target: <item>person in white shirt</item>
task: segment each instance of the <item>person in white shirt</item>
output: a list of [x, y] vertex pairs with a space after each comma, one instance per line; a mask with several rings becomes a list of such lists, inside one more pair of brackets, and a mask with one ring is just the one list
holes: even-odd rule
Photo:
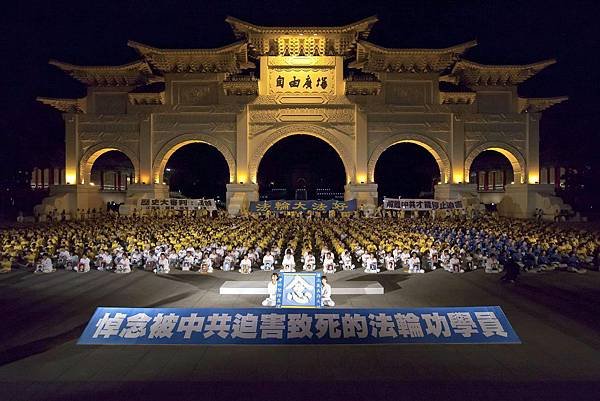
[[84, 273], [86, 273], [90, 271], [90, 260], [87, 256], [86, 254], [83, 254], [81, 258], [79, 260], [77, 267], [77, 272]]
[[263, 258], [262, 263], [261, 270], [272, 271], [274, 268], [274, 258], [270, 251], [267, 251], [267, 252]]
[[248, 256], [249, 255], [244, 255], [244, 257], [242, 261], [240, 263], [240, 273], [245, 274], [250, 274], [251, 272], [251, 267], [252, 263]]
[[409, 273], [424, 273], [424, 271], [421, 267], [421, 262], [418, 256], [417, 255], [414, 251], [410, 259], [409, 257], [408, 263], [409, 269]]
[[131, 273], [131, 269], [130, 264], [129, 257], [127, 253], [124, 253], [119, 260], [119, 261], [116, 267], [115, 272], [116, 273], [122, 274]]
[[396, 261], [392, 253], [387, 253], [385, 257], [384, 258], [384, 263], [385, 267], [388, 271], [392, 271], [395, 270]]
[[459, 258], [458, 258], [456, 254], [452, 254], [449, 261], [450, 268], [450, 272], [457, 273], [463, 273], [464, 271], [461, 267], [461, 262]]
[[134, 250], [131, 255], [131, 263], [132, 267], [136, 267], [139, 268], [142, 266], [142, 262], [143, 260], [142, 255], [139, 251], [138, 249], [134, 249]]
[[169, 262], [168, 259], [164, 253], [161, 253], [158, 260], [157, 266], [154, 270], [153, 269], [154, 273], [159, 274], [163, 273], [168, 274], [170, 270], [169, 266]]
[[346, 250], [344, 250], [341, 255], [340, 258], [340, 263], [343, 270], [353, 270], [355, 267], [353, 263], [352, 262], [352, 258], [350, 252]]
[[445, 270], [449, 271], [450, 269], [450, 262], [449, 264], [450, 259], [450, 255], [448, 251], [448, 250], [445, 249], [442, 253], [440, 257], [440, 261], [441, 267]]
[[308, 251], [306, 257], [305, 255], [303, 269], [305, 271], [314, 271], [316, 266], [316, 260], [314, 256], [311, 251]]
[[335, 268], [335, 260], [332, 253], [331, 252], [327, 252], [323, 260], [323, 270], [324, 274], [331, 274], [335, 273], [336, 269]]
[[485, 272], [488, 273], [498, 273], [502, 272], [502, 268], [495, 254], [491, 254], [487, 259], [486, 257], [485, 266]]
[[282, 265], [282, 271], [285, 272], [295, 272], [295, 263], [294, 256], [291, 249], [288, 248], [283, 258]]
[[327, 278], [326, 276], [322, 276], [321, 281], [322, 285], [321, 294], [321, 306], [334, 307], [335, 303], [331, 298], [332, 291], [331, 287], [327, 282]]
[[403, 269], [408, 267], [408, 260], [409, 260], [411, 256], [408, 249], [406, 247], [400, 255], [400, 259], [402, 264]]
[[170, 269], [175, 269], [178, 267], [179, 257], [175, 251], [174, 249], [171, 249], [168, 256], [169, 264]]
[[192, 252], [193, 251], [187, 250], [185, 255], [182, 260], [181, 267], [182, 271], [189, 271], [192, 269], [195, 259]]
[[222, 267], [221, 267], [223, 271], [230, 271], [234, 270], [234, 261], [233, 257], [231, 253], [228, 253], [225, 257], [223, 261]]
[[155, 255], [154, 251], [150, 251], [152, 252], [149, 252], [146, 258], [144, 266], [144, 270], [151, 271], [155, 271], [157, 268], [158, 261], [158, 257]]
[[214, 272], [213, 271], [213, 261], [211, 258], [209, 252], [205, 253], [200, 265], [200, 269], [199, 272], [205, 274]]
[[361, 262], [363, 268], [368, 269], [368, 261], [370, 257], [370, 254], [366, 252], [360, 256]]
[[56, 269], [54, 269], [53, 264], [51, 259], [47, 254], [43, 254], [41, 261], [40, 261], [35, 270], [34, 273], [52, 273], [56, 271]]
[[268, 296], [266, 299], [262, 301], [262, 305], [272, 307], [276, 305], [276, 301], [277, 283], [279, 276], [277, 273], [272, 273], [271, 277], [271, 281], [268, 284], [267, 290]]
[[71, 256], [68, 250], [64, 249], [61, 249], [59, 253], [57, 263], [57, 267], [67, 268], [67, 265], [69, 260]]
[[364, 271], [366, 273], [377, 273], [380, 271], [378, 267], [378, 262], [376, 258], [373, 254], [369, 253], [367, 258], [366, 261], [366, 267]]

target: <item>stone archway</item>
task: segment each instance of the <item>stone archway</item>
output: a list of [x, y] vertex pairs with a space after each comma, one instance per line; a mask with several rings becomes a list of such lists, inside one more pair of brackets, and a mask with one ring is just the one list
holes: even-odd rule
[[229, 167], [229, 182], [235, 182], [236, 166], [236, 162], [232, 153], [225, 143], [213, 137], [202, 134], [184, 134], [175, 137], [164, 145], [162, 147], [154, 159], [153, 166], [153, 177], [155, 183], [162, 183], [166, 165], [170, 157], [179, 149], [186, 145], [194, 143], [204, 143], [212, 146], [218, 150], [223, 155]]
[[431, 139], [423, 135], [415, 134], [397, 134], [386, 139], [376, 146], [369, 158], [367, 169], [367, 176], [370, 183], [374, 182], [375, 168], [378, 160], [385, 150], [394, 145], [401, 143], [412, 143], [420, 146], [426, 149], [435, 159], [440, 171], [440, 176], [443, 183], [447, 183], [450, 178], [451, 164], [447, 154], [441, 146]]
[[465, 180], [469, 180], [470, 170], [472, 163], [478, 155], [487, 150], [492, 150], [502, 154], [508, 159], [511, 164], [513, 170], [514, 180], [515, 183], [522, 183], [526, 182], [526, 163], [524, 158], [519, 150], [513, 146], [502, 142], [486, 142], [474, 148], [465, 159]]
[[111, 151], [118, 151], [126, 155], [131, 162], [134, 168], [134, 181], [139, 181], [139, 166], [140, 164], [139, 159], [135, 151], [127, 146], [122, 144], [116, 145], [113, 143], [103, 142], [93, 146], [86, 150], [80, 160], [79, 167], [80, 176], [79, 177], [80, 183], [85, 184], [89, 184], [91, 181], [91, 176], [92, 168], [96, 160], [102, 155]]
[[257, 146], [249, 160], [248, 171], [251, 182], [256, 183], [259, 164], [261, 160], [270, 147], [282, 139], [295, 135], [307, 135], [315, 137], [324, 141], [332, 147], [340, 157], [344, 166], [346, 177], [346, 182], [351, 181], [355, 173], [355, 168], [351, 154], [345, 145], [333, 134], [328, 130], [317, 126], [307, 125], [292, 125], [279, 129], [272, 133]]

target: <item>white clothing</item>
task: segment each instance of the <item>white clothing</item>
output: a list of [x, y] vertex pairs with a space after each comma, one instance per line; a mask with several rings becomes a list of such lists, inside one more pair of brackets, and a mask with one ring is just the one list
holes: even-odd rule
[[124, 257], [122, 257], [116, 267], [115, 272], [118, 273], [130, 273], [131, 271], [130, 262], [128, 258]]
[[273, 270], [274, 266], [274, 259], [273, 255], [265, 255], [263, 258], [263, 264], [261, 267], [262, 270]]
[[335, 261], [333, 257], [330, 258], [326, 256], [323, 262], [323, 270], [325, 274], [331, 274], [335, 273]]
[[276, 304], [276, 299], [277, 283], [274, 284], [271, 280], [268, 284], [268, 289], [267, 287], [268, 293], [268, 297], [264, 300], [262, 301], [262, 305], [265, 306], [275, 306]]
[[251, 272], [251, 267], [252, 263], [250, 259], [244, 258], [240, 263], [240, 273], [245, 274], [250, 274]]
[[283, 267], [282, 271], [287, 272], [295, 272], [295, 262], [293, 254], [285, 254], [282, 263], [282, 267]]
[[315, 270], [316, 262], [315, 257], [312, 255], [307, 255], [305, 258], [304, 263], [303, 270], [307, 271], [311, 271]]
[[81, 272], [85, 273], [90, 271], [90, 261], [88, 257], [86, 256], [84, 256], [80, 258], [78, 263], [77, 272]]
[[322, 285], [321, 296], [321, 306], [326, 306], [331, 307], [336, 306], [334, 302], [331, 298], [331, 292], [332, 294], [331, 286], [327, 283], [326, 284]]

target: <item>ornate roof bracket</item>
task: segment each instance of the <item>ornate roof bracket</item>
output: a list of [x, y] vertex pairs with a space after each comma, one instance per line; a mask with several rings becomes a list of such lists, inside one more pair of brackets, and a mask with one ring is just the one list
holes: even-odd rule
[[147, 83], [152, 75], [152, 71], [146, 61], [142, 60], [118, 66], [83, 66], [75, 65], [54, 60], [50, 60], [49, 64], [53, 65], [68, 73], [75, 79], [89, 86], [135, 86]]
[[85, 113], [87, 106], [86, 98], [74, 99], [48, 98], [46, 97], [37, 97], [36, 101], [52, 107], [62, 112], [67, 113]]
[[476, 92], [449, 92], [439, 91], [440, 99], [440, 104], [464, 105], [468, 105], [473, 104], [476, 98]]
[[162, 49], [143, 44], [133, 41], [128, 41], [128, 46], [132, 47], [154, 67], [158, 70], [163, 73], [198, 72], [213, 72], [237, 73], [245, 69], [254, 68], [256, 65], [248, 60], [247, 49], [247, 44], [244, 40], [218, 48], [210, 49]]

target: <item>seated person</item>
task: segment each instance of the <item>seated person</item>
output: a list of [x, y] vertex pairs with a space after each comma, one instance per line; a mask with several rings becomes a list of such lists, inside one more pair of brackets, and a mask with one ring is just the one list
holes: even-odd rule
[[291, 249], [287, 249], [282, 262], [282, 271], [285, 272], [295, 272], [295, 263], [294, 256]]
[[391, 271], [395, 270], [395, 267], [396, 261], [392, 253], [387, 253], [384, 257], [384, 265], [386, 269], [386, 270]]
[[199, 272], [205, 274], [214, 272], [213, 271], [213, 260], [208, 252], [206, 252], [203, 257], [200, 264], [200, 268]]
[[34, 273], [52, 273], [56, 271], [53, 266], [52, 260], [50, 258], [48, 254], [42, 254], [42, 257], [35, 270]]
[[169, 262], [167, 257], [165, 253], [161, 253], [158, 259], [157, 265], [155, 269], [153, 269], [154, 273], [159, 274], [163, 274], [161, 273], [168, 274], [170, 271]]
[[407, 261], [409, 269], [409, 273], [424, 273], [424, 271], [421, 267], [421, 262], [418, 256], [417, 257], [417, 253], [413, 252], [412, 256]]
[[231, 253], [229, 253], [224, 257], [223, 262], [222, 267], [221, 267], [223, 271], [230, 271], [234, 270], [234, 259]]
[[351, 270], [355, 268], [354, 264], [352, 262], [352, 258], [350, 252], [346, 250], [344, 250], [341, 255], [340, 258], [340, 264], [343, 270]]
[[303, 269], [305, 271], [314, 271], [316, 266], [316, 260], [314, 256], [311, 251], [308, 251], [306, 257], [305, 255]]
[[327, 282], [327, 278], [326, 276], [322, 276], [321, 281], [322, 285], [321, 294], [321, 306], [334, 307], [335, 303], [331, 298], [332, 291], [331, 287]]
[[378, 262], [376, 258], [372, 253], [368, 253], [367, 256], [365, 263], [366, 263], [366, 267], [364, 271], [366, 273], [377, 273], [380, 271], [378, 267]]
[[335, 273], [336, 270], [335, 265], [335, 260], [332, 253], [331, 252], [327, 252], [323, 260], [323, 268], [324, 274], [331, 274]]
[[195, 260], [195, 258], [190, 250], [187, 250], [185, 255], [182, 260], [181, 265], [182, 272], [183, 271], [190, 271], [192, 268], [194, 264]]
[[252, 263], [247, 254], [245, 255], [244, 255], [243, 259], [240, 263], [240, 273], [245, 274], [250, 274], [251, 272], [251, 267]]
[[270, 254], [272, 253], [268, 250], [263, 258], [263, 263], [261, 267], [261, 270], [265, 270], [270, 271], [274, 269], [274, 256]]
[[118, 262], [115, 271], [115, 273], [124, 274], [131, 273], [131, 270], [129, 256], [127, 253], [124, 253]]
[[485, 267], [485, 272], [488, 273], [499, 273], [503, 270], [495, 254], [491, 254], [490, 256], [486, 258]]
[[80, 259], [79, 260], [77, 267], [77, 272], [82, 273], [86, 273], [90, 271], [90, 260], [85, 253], [84, 253]]
[[276, 301], [277, 283], [279, 276], [277, 273], [272, 273], [271, 277], [271, 281], [268, 284], [267, 290], [268, 296], [265, 300], [262, 301], [262, 305], [272, 307], [276, 305]]

